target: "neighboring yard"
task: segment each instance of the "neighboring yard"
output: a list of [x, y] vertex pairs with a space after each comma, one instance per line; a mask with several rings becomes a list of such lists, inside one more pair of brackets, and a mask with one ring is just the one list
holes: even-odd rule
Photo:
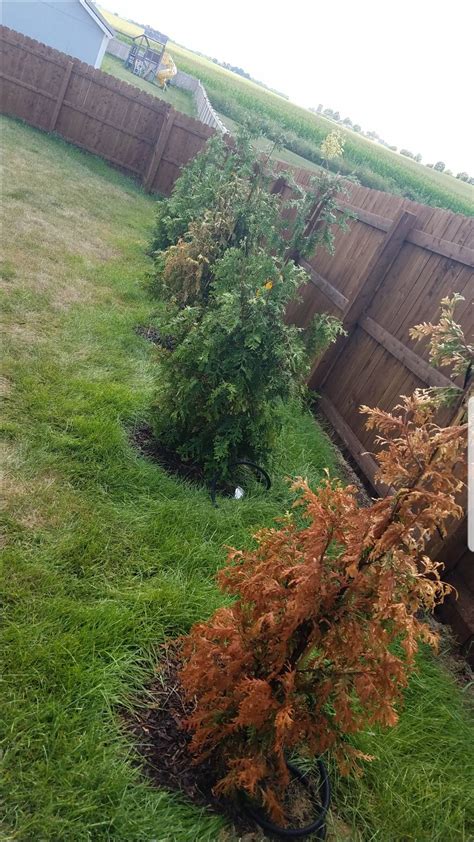
[[[105, 72], [140, 88], [146, 92], [159, 98], [169, 103], [179, 111], [196, 118], [196, 110], [192, 94], [173, 85], [169, 86], [166, 90], [162, 90], [157, 84], [153, 84], [133, 74], [124, 67], [123, 61], [106, 53], [100, 68]], [[304, 167], [316, 171], [321, 168], [317, 165], [286, 149], [279, 149], [272, 156], [296, 167]], [[232, 134], [238, 130], [238, 124], [230, 117], [220, 114], [221, 119], [226, 127]], [[267, 151], [273, 147], [273, 143], [265, 138], [259, 138], [256, 144], [263, 151]]]
[[[335, 128], [335, 123], [315, 114], [256, 84], [233, 73], [179, 45], [169, 42], [169, 50], [178, 68], [201, 79], [206, 88], [211, 103], [218, 112], [238, 123], [248, 118], [265, 121], [269, 135], [285, 135], [284, 149], [314, 163], [320, 163], [319, 146], [324, 137]], [[365, 186], [400, 194], [417, 201], [445, 208], [468, 215], [474, 215], [474, 187], [444, 173], [438, 172], [389, 150], [351, 131], [340, 127], [345, 139], [344, 157], [340, 165], [344, 173], [353, 172]], [[103, 13], [118, 32], [129, 38], [138, 34], [143, 30], [102, 8]], [[305, 166], [290, 160], [286, 155], [283, 159], [298, 166]]]
[[165, 90], [161, 89], [158, 85], [145, 80], [125, 68], [123, 61], [109, 54], [105, 54], [101, 67], [101, 70], [143, 90], [144, 91], [157, 97], [172, 105], [175, 109], [192, 117], [196, 117], [196, 111], [191, 93], [180, 89], [174, 86], [170, 86]]
[[[168, 792], [154, 790], [139, 771], [133, 745], [120, 728], [120, 705], [129, 705], [154, 673], [157, 648], [165, 638], [186, 631], [196, 619], [208, 617], [221, 599], [213, 578], [225, 557], [224, 545], [249, 546], [252, 532], [284, 513], [292, 500], [284, 476], [304, 475], [315, 486], [328, 468], [334, 472], [339, 464], [329, 441], [308, 413], [288, 411], [278, 446], [272, 491], [212, 506], [207, 489], [180, 482], [137, 454], [128, 433], [145, 420], [154, 389], [154, 347], [134, 332], [137, 325], [153, 322], [155, 306], [142, 286], [150, 261], [144, 256], [156, 202], [132, 182], [97, 159], [22, 124], [3, 118], [4, 210], [4, 253], [1, 270], [4, 299], [4, 448], [7, 536], [4, 551], [5, 618], [3, 632], [5, 659], [3, 761], [5, 794], [3, 838], [17, 842], [109, 840], [116, 842], [233, 842], [233, 832], [223, 833], [223, 820]], [[399, 725], [388, 732], [370, 731], [357, 738], [357, 746], [376, 757], [362, 778], [341, 780], [331, 768], [335, 790], [328, 842], [468, 842], [473, 834], [474, 729], [464, 692], [441, 663], [423, 650], [418, 674], [412, 679]]]
[[[319, 165], [305, 159], [286, 148], [280, 148], [274, 149], [274, 143], [265, 137], [258, 137], [255, 142], [255, 147], [266, 153], [272, 152], [272, 158], [281, 160], [293, 166], [307, 169], [316, 172], [322, 170]], [[230, 133], [236, 134], [239, 128], [239, 124], [222, 113], [218, 115]]]

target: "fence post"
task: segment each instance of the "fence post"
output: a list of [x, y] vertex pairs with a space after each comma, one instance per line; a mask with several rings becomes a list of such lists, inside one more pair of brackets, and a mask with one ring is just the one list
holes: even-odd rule
[[145, 190], [150, 191], [159, 167], [177, 112], [170, 106], [166, 114], [165, 119], [161, 128], [155, 144], [152, 150], [148, 166], [145, 174], [143, 180]]
[[386, 275], [400, 251], [408, 233], [416, 221], [417, 216], [410, 211], [401, 210], [393, 221], [382, 244], [376, 251], [369, 264], [365, 278], [358, 293], [348, 307], [343, 317], [343, 325], [347, 333], [347, 337], [340, 337], [323, 357], [312, 373], [309, 382], [310, 388], [321, 388], [326, 381], [332, 369], [349, 339], [361, 316], [370, 304]]
[[74, 64], [72, 61], [68, 61], [65, 67], [65, 73], [60, 88], [51, 118], [49, 128], [49, 132], [53, 132], [56, 126], [58, 118], [64, 99], [71, 75]]

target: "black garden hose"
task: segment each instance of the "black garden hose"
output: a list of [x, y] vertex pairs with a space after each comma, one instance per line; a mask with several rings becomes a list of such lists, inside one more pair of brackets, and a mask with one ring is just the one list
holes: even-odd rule
[[[326, 838], [326, 817], [331, 797], [330, 783], [327, 770], [322, 760], [318, 759], [317, 763], [321, 783], [319, 793], [321, 802], [318, 817], [309, 825], [299, 828], [285, 828], [274, 824], [265, 817], [262, 812], [246, 804], [245, 808], [248, 815], [264, 830], [273, 836], [283, 839], [300, 839], [316, 833], [321, 842]], [[293, 764], [287, 761], [287, 766], [292, 775], [309, 789], [310, 784], [305, 773], [301, 771]]]
[[[230, 470], [239, 466], [243, 466], [251, 468], [256, 472], [260, 481], [263, 480], [267, 491], [271, 488], [271, 480], [269, 475], [265, 469], [255, 463], [248, 460], [239, 460], [229, 465]], [[213, 505], [217, 507], [216, 499], [217, 485], [217, 478], [215, 475], [210, 484], [210, 494]]]

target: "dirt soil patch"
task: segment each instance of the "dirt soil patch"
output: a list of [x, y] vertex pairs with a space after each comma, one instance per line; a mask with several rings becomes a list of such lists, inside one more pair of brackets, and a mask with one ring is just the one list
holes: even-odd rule
[[177, 342], [173, 336], [162, 334], [156, 327], [152, 326], [138, 325], [135, 329], [136, 334], [156, 345], [158, 345], [169, 351], [173, 351]]
[[465, 695], [467, 701], [472, 706], [474, 712], [474, 671], [462, 653], [452, 631], [449, 626], [439, 622], [434, 616], [426, 615], [425, 620], [432, 630], [439, 635], [439, 647], [437, 655], [438, 659], [451, 674]]
[[141, 699], [135, 711], [124, 713], [124, 721], [128, 730], [132, 732], [147, 775], [157, 787], [181, 792], [195, 804], [208, 808], [227, 817], [239, 831], [246, 833], [255, 829], [253, 822], [240, 814], [233, 802], [215, 798], [211, 791], [219, 778], [219, 773], [211, 759], [195, 766], [189, 748], [191, 734], [183, 728], [182, 722], [192, 713], [193, 706], [185, 702], [178, 675], [181, 662], [178, 645], [167, 645], [162, 649], [159, 673], [147, 690], [146, 698]]
[[148, 425], [144, 424], [132, 430], [131, 439], [132, 443], [139, 453], [149, 460], [158, 464], [169, 473], [185, 480], [194, 482], [200, 485], [205, 485], [204, 475], [201, 467], [192, 463], [183, 461], [179, 455], [174, 451], [161, 444], [154, 436], [152, 428]]
[[339, 466], [344, 479], [348, 484], [356, 486], [357, 490], [357, 498], [360, 505], [364, 506], [369, 506], [376, 495], [369, 482], [348, 450], [345, 444], [320, 409], [317, 406], [313, 408], [313, 413], [318, 423], [334, 444], [334, 449]]

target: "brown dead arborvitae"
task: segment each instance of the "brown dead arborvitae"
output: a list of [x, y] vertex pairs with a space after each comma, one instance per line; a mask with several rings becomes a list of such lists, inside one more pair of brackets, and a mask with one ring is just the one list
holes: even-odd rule
[[231, 604], [218, 610], [208, 621], [196, 624], [184, 641], [181, 681], [186, 696], [195, 706], [186, 724], [192, 733], [191, 748], [197, 762], [212, 754], [222, 775], [215, 792], [231, 795], [241, 790], [256, 798], [278, 823], [285, 822], [281, 802], [289, 781], [285, 753], [320, 755], [332, 747], [344, 771], [355, 766], [359, 754], [344, 738], [371, 724], [395, 725], [403, 690], [413, 669], [419, 639], [435, 646], [436, 637], [419, 616], [443, 600], [450, 587], [440, 581], [441, 564], [429, 558], [424, 551], [429, 540], [448, 519], [463, 514], [455, 499], [462, 485], [454, 467], [463, 460], [466, 439], [465, 426], [440, 427], [435, 423], [436, 397], [421, 392], [404, 398], [392, 413], [363, 407], [368, 428], [377, 430], [379, 479], [391, 492], [364, 509], [357, 502], [356, 489], [328, 480], [314, 493], [301, 478], [293, 486], [300, 493], [292, 511], [278, 528], [264, 530], [256, 535], [256, 549], [245, 552], [232, 549], [218, 579], [221, 590], [235, 599]]

